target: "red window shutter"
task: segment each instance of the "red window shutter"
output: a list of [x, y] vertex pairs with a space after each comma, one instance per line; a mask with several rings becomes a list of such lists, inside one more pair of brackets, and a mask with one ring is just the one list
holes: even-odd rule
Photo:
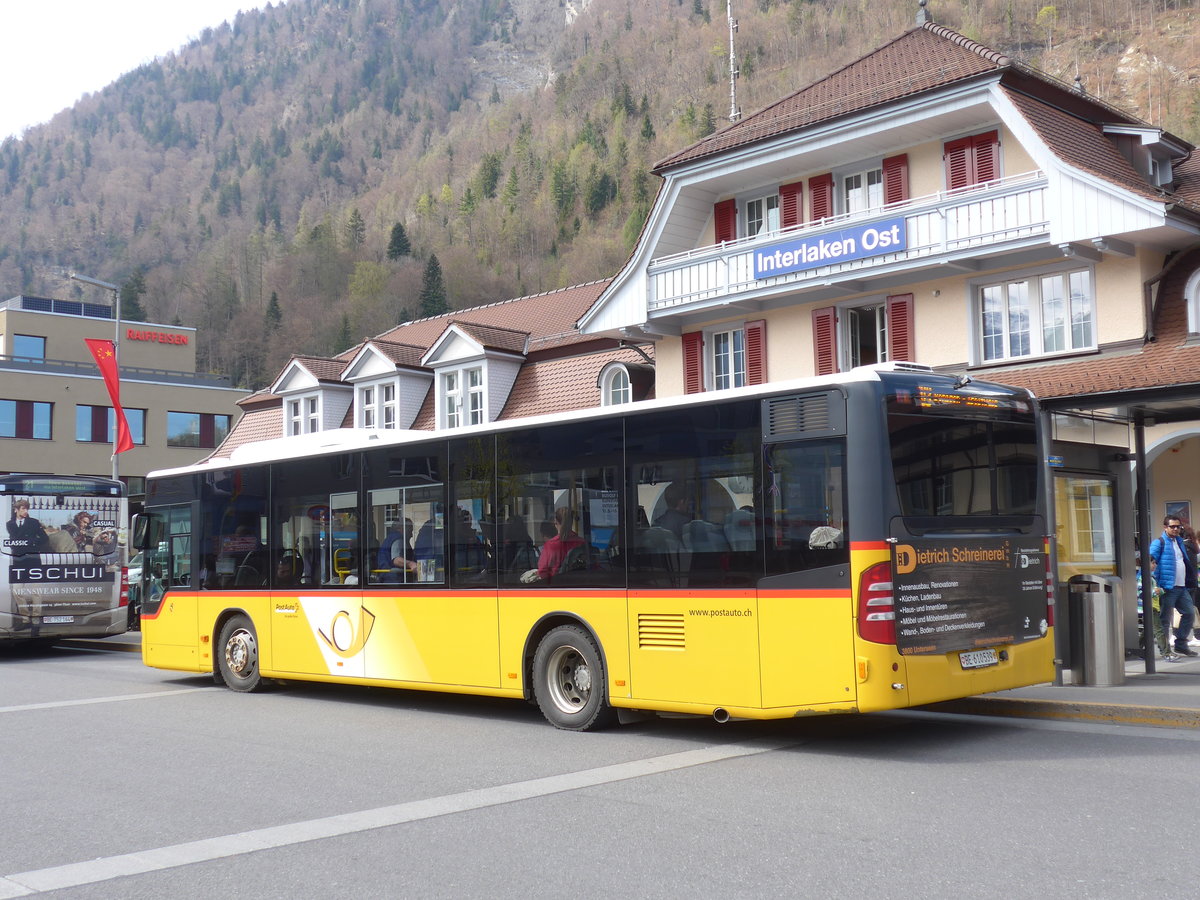
[[714, 204], [715, 239], [716, 243], [736, 240], [736, 202], [733, 198]]
[[944, 144], [944, 156], [946, 172], [946, 185], [948, 190], [952, 190], [973, 184], [971, 160], [971, 138], [964, 138]]
[[682, 334], [684, 373], [684, 385], [685, 393], [693, 393], [702, 392], [704, 387], [702, 357], [703, 347], [703, 336], [701, 332], [691, 332]]
[[811, 211], [810, 220], [817, 220], [833, 216], [833, 175], [828, 173], [809, 179], [809, 184]]
[[746, 360], [746, 383], [751, 385], [762, 384], [766, 383], [766, 320], [757, 320], [750, 322], [746, 322], [744, 328]]
[[836, 353], [836, 310], [833, 306], [814, 310], [812, 316], [814, 333], [815, 367], [817, 375], [833, 374], [838, 371]]
[[15, 431], [14, 436], [18, 438], [32, 438], [34, 433], [34, 405], [32, 401], [17, 400], [15, 404]]
[[885, 158], [882, 163], [882, 167], [884, 186], [884, 203], [889, 204], [901, 202], [909, 199], [908, 171], [908, 162], [906, 153], [901, 155]]
[[979, 184], [998, 179], [1000, 175], [999, 170], [999, 154], [998, 131], [992, 131], [972, 138], [975, 171], [973, 183]]
[[785, 229], [797, 226], [803, 222], [803, 186], [802, 181], [790, 184], [783, 185], [779, 188], [781, 201], [781, 227]]
[[914, 298], [912, 294], [887, 296], [886, 316], [887, 320], [888, 361], [900, 361], [915, 362], [914, 333], [913, 313], [914, 309]]

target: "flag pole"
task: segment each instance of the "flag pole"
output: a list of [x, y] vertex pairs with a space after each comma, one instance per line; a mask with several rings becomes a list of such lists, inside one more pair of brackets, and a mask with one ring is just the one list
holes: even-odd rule
[[[113, 295], [113, 308], [115, 324], [115, 329], [113, 345], [114, 353], [114, 363], [118, 374], [117, 381], [117, 388], [119, 392], [120, 335], [121, 329], [120, 287], [116, 285], [73, 272], [69, 274], [70, 279], [111, 291]], [[116, 425], [116, 408], [119, 404], [119, 394], [113, 398], [114, 404], [113, 450], [112, 457], [112, 480], [119, 480], [119, 453], [118, 449], [119, 431]]]

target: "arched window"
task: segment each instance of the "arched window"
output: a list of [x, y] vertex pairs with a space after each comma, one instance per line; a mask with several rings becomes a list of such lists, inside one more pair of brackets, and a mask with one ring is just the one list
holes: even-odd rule
[[629, 373], [623, 364], [616, 363], [608, 366], [603, 372], [600, 379], [601, 395], [601, 406], [626, 404], [632, 401], [632, 389]]

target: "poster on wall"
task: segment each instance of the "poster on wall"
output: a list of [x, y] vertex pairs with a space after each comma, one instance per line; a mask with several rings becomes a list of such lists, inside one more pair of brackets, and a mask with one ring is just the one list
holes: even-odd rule
[[1165, 513], [1167, 517], [1174, 517], [1179, 519], [1182, 524], [1186, 525], [1190, 525], [1190, 501], [1168, 501], [1165, 505]]

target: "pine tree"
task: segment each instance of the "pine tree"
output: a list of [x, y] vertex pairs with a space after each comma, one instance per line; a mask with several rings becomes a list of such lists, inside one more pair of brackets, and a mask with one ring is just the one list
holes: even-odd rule
[[140, 302], [140, 297], [147, 292], [144, 276], [144, 270], [139, 266], [120, 288], [120, 312], [122, 320], [137, 321], [145, 321], [147, 317], [146, 313]]
[[265, 325], [268, 331], [273, 331], [277, 330], [282, 321], [282, 312], [277, 293], [272, 291], [264, 317], [265, 321]]
[[392, 227], [390, 239], [387, 251], [387, 258], [390, 260], [396, 260], [411, 253], [411, 246], [404, 227], [402, 223], [396, 222]]
[[337, 352], [343, 351], [352, 346], [353, 342], [351, 335], [350, 322], [348, 314], [343, 314], [338, 337]]
[[419, 299], [421, 317], [437, 316], [449, 311], [441, 266], [435, 254], [431, 254], [424, 271]]
[[346, 235], [347, 245], [352, 249], [361, 246], [365, 239], [365, 222], [358, 208], [354, 208], [346, 225]]

